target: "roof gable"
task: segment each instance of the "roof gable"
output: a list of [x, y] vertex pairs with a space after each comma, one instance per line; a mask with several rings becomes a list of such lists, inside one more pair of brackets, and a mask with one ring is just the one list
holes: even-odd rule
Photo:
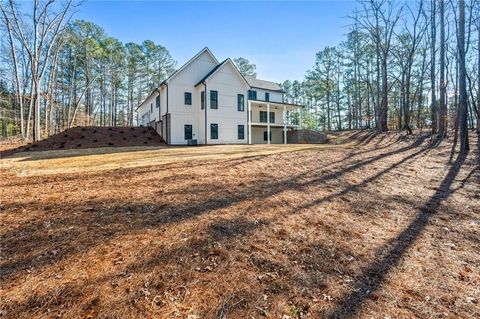
[[197, 59], [202, 56], [202, 54], [206, 53], [207, 54], [218, 64], [219, 62], [213, 54], [209, 49], [210, 48], [206, 47], [203, 49], [188, 61], [181, 67], [176, 71], [160, 84], [161, 85], [165, 83], [168, 83], [173, 78], [184, 70], [187, 66], [191, 64]]
[[235, 65], [230, 58], [227, 58], [227, 59], [223, 61], [214, 68], [203, 78], [194, 86], [197, 86], [205, 82], [210, 78], [215, 75], [218, 71], [227, 65], [231, 65], [233, 68], [235, 72], [239, 77], [246, 85], [247, 87], [251, 87], [250, 86], [248, 82]]

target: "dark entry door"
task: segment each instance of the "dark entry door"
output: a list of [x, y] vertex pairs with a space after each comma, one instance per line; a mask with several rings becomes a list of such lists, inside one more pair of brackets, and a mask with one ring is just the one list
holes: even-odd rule
[[192, 125], [185, 125], [184, 128], [184, 132], [185, 140], [189, 140], [192, 139]]

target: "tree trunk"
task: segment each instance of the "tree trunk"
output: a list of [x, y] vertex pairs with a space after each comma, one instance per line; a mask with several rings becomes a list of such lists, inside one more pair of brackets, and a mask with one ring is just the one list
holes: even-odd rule
[[440, 86], [439, 109], [439, 116], [438, 137], [443, 139], [446, 135], [446, 121], [447, 117], [446, 94], [445, 69], [445, 27], [444, 0], [439, 0], [440, 8]]
[[437, 134], [437, 109], [436, 92], [436, 88], [435, 84], [436, 82], [435, 67], [436, 49], [435, 45], [436, 39], [436, 24], [435, 26], [436, 18], [435, 20], [436, 12], [436, 0], [432, 0], [431, 24], [431, 73], [430, 71], [431, 79], [431, 112], [432, 130], [432, 134]]
[[468, 114], [466, 78], [465, 51], [465, 0], [459, 0], [459, 9], [458, 34], [459, 69], [459, 119], [460, 141], [460, 152], [465, 153], [469, 152], [468, 129]]

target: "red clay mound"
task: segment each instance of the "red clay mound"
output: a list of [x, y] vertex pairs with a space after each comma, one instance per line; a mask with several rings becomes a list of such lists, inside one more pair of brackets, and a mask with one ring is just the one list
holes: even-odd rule
[[77, 149], [107, 147], [144, 146], [156, 146], [165, 144], [159, 135], [151, 127], [100, 127], [91, 126], [87, 127], [77, 127], [65, 130], [44, 140], [1, 152], [1, 157], [24, 151], [41, 151], [70, 149]]

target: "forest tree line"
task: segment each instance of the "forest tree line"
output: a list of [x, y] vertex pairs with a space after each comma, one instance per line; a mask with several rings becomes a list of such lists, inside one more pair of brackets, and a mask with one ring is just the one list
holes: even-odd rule
[[0, 45], [2, 59], [0, 65], [2, 76], [0, 80], [1, 106], [1, 117], [0, 126], [2, 136], [19, 135], [25, 138], [41, 139], [76, 125], [129, 126], [136, 124], [135, 107], [156, 87], [175, 70], [176, 63], [166, 48], [149, 40], [140, 43], [123, 43], [107, 34], [100, 26], [87, 21], [70, 19], [75, 9], [73, 1], [35, 1], [31, 3], [19, 3], [12, 1], [0, 3], [2, 39]]
[[[447, 136], [448, 129], [458, 130], [464, 141], [470, 127], [480, 129], [479, 113], [480, 87], [480, 0], [430, 0], [404, 1], [386, 0], [360, 0], [356, 11], [346, 18], [348, 28], [345, 40], [335, 46], [325, 48], [316, 54], [315, 63], [302, 81], [286, 81], [280, 84], [286, 92], [286, 101], [305, 105], [303, 121], [305, 127], [326, 131], [351, 129], [374, 128], [381, 132], [388, 130], [405, 130], [410, 134], [413, 129], [428, 130], [440, 138]], [[1, 15], [1, 77], [0, 81], [1, 107], [1, 136], [18, 135], [37, 140], [76, 125], [135, 125], [135, 107], [162, 81], [175, 70], [176, 63], [166, 48], [151, 41], [124, 44], [106, 34], [101, 27], [90, 22], [71, 19], [76, 5], [71, 0], [39, 1], [19, 4], [12, 0], [0, 3]], [[234, 61], [243, 73], [255, 73], [255, 66], [243, 57]]]
[[388, 130], [406, 130], [409, 134], [414, 129], [429, 129], [436, 137], [445, 138], [449, 127], [456, 133], [459, 129], [464, 141], [468, 128], [480, 130], [479, 110], [480, 96], [480, 4], [479, 0], [467, 1], [448, 0], [412, 1], [369, 0], [359, 2], [359, 9], [349, 17], [350, 25], [345, 40], [333, 47], [327, 47], [316, 54], [315, 64], [302, 81], [286, 81], [282, 83], [288, 102], [307, 105], [302, 120], [309, 128], [329, 131], [349, 129], [375, 128], [380, 132]]

